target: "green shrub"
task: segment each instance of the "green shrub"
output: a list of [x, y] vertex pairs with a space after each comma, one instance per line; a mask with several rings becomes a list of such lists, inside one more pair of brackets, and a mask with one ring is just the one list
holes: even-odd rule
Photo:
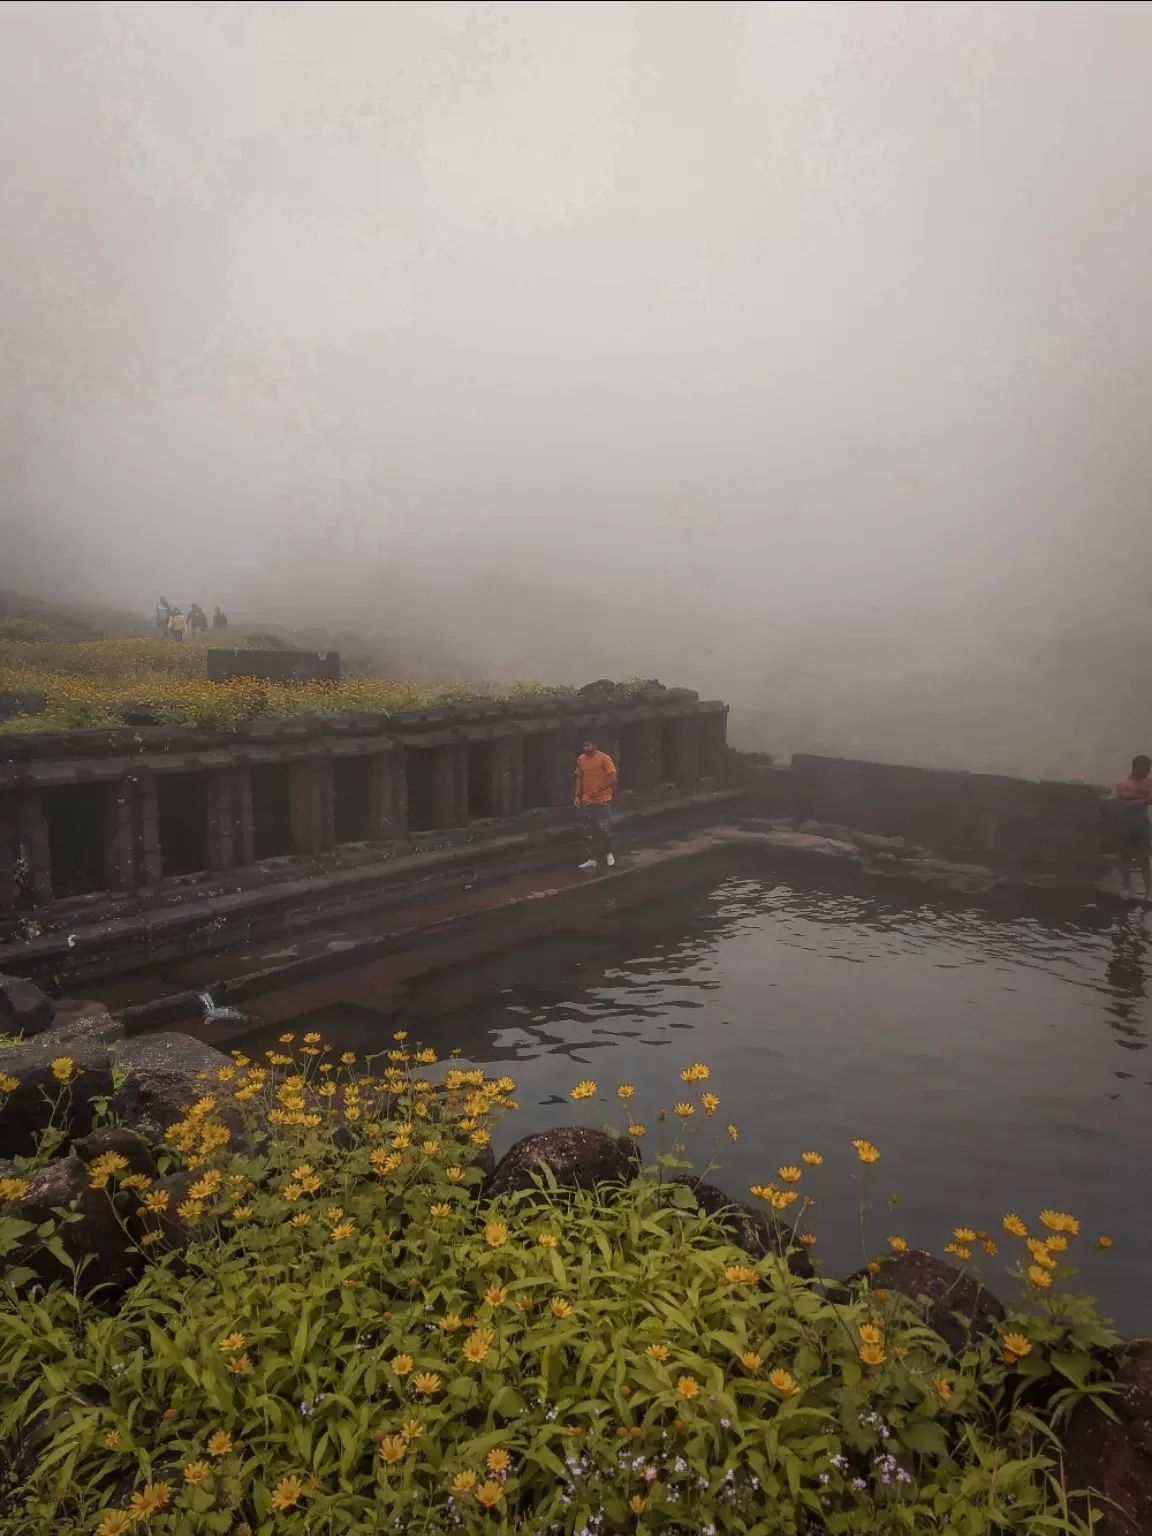
[[[167, 1136], [165, 1161], [196, 1176], [179, 1211], [161, 1213], [162, 1193], [106, 1158], [91, 1175], [147, 1257], [145, 1274], [112, 1312], [65, 1283], [38, 1289], [28, 1268], [9, 1269], [0, 1293], [0, 1440], [13, 1448], [37, 1405], [47, 1429], [29, 1468], [0, 1491], [0, 1532], [137, 1533], [581, 1532], [770, 1533], [1082, 1531], [1060, 1491], [1054, 1426], [1080, 1397], [1105, 1390], [1093, 1351], [1116, 1343], [1085, 1300], [1028, 1283], [1025, 1303], [998, 1334], [971, 1339], [957, 1356], [894, 1291], [823, 1292], [773, 1256], [752, 1262], [682, 1188], [648, 1174], [628, 1188], [576, 1194], [550, 1187], [487, 1203], [475, 1158], [515, 1084], [450, 1067], [437, 1086], [417, 1075], [432, 1057], [396, 1046], [378, 1075], [306, 1038], [300, 1058], [271, 1051], [269, 1067], [223, 1068], [213, 1090], [234, 1095], [248, 1121], [244, 1140], [230, 1135], [209, 1092]], [[761, 1192], [770, 1208], [807, 1210], [795, 1185], [821, 1175], [798, 1164]], [[55, 1237], [0, 1218], [0, 1252]], [[1047, 1212], [1053, 1247], [1034, 1241], [1048, 1277], [1072, 1220]], [[186, 1253], [168, 1247], [173, 1213], [194, 1233]], [[64, 1063], [62, 1094], [80, 1091]], [[698, 1107], [689, 1099], [677, 1108], [684, 1125]], [[874, 1149], [861, 1142], [862, 1178]], [[718, 1106], [704, 1094], [701, 1120]]]

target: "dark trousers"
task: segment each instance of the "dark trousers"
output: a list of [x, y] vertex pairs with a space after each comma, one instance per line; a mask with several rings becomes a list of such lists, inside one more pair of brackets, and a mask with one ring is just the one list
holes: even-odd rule
[[607, 868], [607, 855], [612, 851], [611, 832], [611, 802], [591, 804], [585, 804], [580, 807], [586, 856], [595, 860], [599, 869]]

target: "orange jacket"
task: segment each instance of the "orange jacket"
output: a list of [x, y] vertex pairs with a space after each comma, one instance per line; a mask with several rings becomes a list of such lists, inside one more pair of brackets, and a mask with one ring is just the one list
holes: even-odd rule
[[611, 801], [614, 796], [617, 774], [616, 767], [610, 755], [598, 750], [590, 757], [580, 754], [577, 759], [575, 770], [575, 800], [582, 804], [599, 804]]

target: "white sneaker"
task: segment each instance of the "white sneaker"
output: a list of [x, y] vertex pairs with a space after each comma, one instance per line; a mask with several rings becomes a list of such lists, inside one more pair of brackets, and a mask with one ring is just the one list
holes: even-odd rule
[[610, 852], [607, 856], [607, 863], [608, 867], [613, 867], [615, 864], [615, 860], [614, 855]]
[[596, 868], [596, 859], [590, 859], [585, 861], [578, 866], [580, 870], [591, 870]]

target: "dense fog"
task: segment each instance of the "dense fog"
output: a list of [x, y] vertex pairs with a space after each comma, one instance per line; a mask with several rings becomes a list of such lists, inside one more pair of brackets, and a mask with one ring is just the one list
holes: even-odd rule
[[1152, 11], [1146, 3], [838, 3], [5, 4], [0, 16], [0, 589], [146, 617], [157, 596], [227, 606], [235, 624], [356, 637], [386, 665], [493, 678], [652, 675], [732, 701], [734, 740], [783, 753], [802, 748], [1038, 774], [1111, 778], [1150, 738], [1144, 640], [1150, 560], [1148, 423]]

